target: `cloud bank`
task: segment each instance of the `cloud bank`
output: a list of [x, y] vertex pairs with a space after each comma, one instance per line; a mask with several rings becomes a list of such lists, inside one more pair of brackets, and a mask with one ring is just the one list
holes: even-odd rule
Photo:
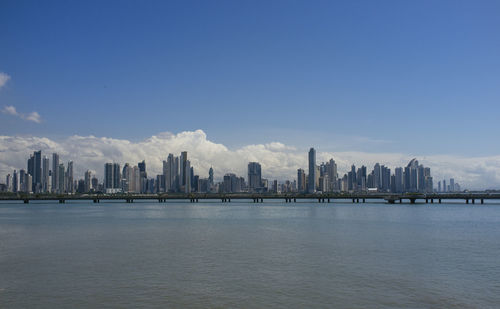
[[[171, 153], [177, 156], [183, 151], [188, 151], [188, 157], [197, 174], [207, 178], [209, 168], [213, 166], [216, 178], [220, 179], [226, 173], [231, 172], [246, 177], [248, 161], [257, 161], [262, 164], [263, 178], [283, 180], [296, 178], [297, 169], [302, 168], [307, 171], [307, 149], [300, 149], [278, 142], [248, 145], [235, 149], [231, 149], [222, 144], [210, 141], [204, 131], [196, 130], [174, 134], [166, 132], [155, 135], [138, 142], [106, 137], [84, 136], [71, 136], [59, 141], [52, 140], [45, 137], [23, 136], [0, 136], [0, 182], [4, 182], [5, 175], [15, 169], [26, 168], [26, 160], [33, 151], [40, 150], [51, 159], [52, 152], [59, 153], [61, 162], [74, 161], [75, 178], [82, 178], [87, 169], [93, 170], [101, 180], [105, 162], [129, 163], [134, 164], [146, 159], [148, 175], [152, 177], [162, 172], [162, 162]], [[431, 168], [435, 183], [440, 179], [454, 177], [464, 188], [475, 189], [500, 188], [500, 156], [482, 157], [463, 157], [444, 155], [416, 157], [423, 164]], [[328, 161], [331, 157], [337, 162], [339, 174], [347, 173], [352, 163], [357, 166], [366, 165], [370, 171], [377, 162], [390, 167], [405, 166], [414, 157], [410, 154], [392, 153], [341, 152], [336, 153], [322, 152], [320, 145], [315, 145], [317, 152], [317, 162]]]
[[41, 123], [42, 119], [38, 112], [32, 112], [28, 114], [19, 113], [14, 106], [10, 105], [11, 106], [6, 106], [2, 109], [2, 113], [18, 117], [24, 120], [31, 121], [37, 123]]

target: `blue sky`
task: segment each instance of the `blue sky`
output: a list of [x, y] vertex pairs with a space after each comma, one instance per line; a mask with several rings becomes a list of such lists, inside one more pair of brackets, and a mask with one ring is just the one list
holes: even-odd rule
[[61, 138], [76, 134], [140, 140], [163, 131], [177, 132], [201, 129], [214, 141], [232, 147], [277, 141], [305, 148], [310, 145], [333, 151], [399, 152], [418, 155], [448, 154], [468, 156], [499, 155], [498, 135], [500, 128], [500, 1], [120, 1], [4, 1], [0, 3], [0, 71], [11, 77], [0, 90], [0, 109], [10, 105], [26, 115], [36, 110], [42, 119], [41, 123], [27, 121], [6, 113], [0, 114], [0, 132], [4, 135], [28, 135]]

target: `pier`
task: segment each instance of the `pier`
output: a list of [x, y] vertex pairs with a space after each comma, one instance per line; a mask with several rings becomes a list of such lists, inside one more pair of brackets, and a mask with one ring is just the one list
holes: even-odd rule
[[223, 203], [227, 203], [244, 200], [255, 203], [262, 203], [266, 200], [281, 201], [284, 203], [295, 203], [300, 201], [308, 200], [319, 203], [351, 202], [354, 204], [364, 203], [368, 200], [381, 200], [390, 204], [401, 203], [406, 203], [413, 204], [417, 203], [440, 204], [443, 202], [455, 200], [462, 200], [466, 204], [484, 204], [485, 200], [496, 200], [500, 202], [500, 193], [432, 193], [428, 194], [412, 193], [399, 194], [389, 193], [339, 193], [317, 194], [285, 193], [264, 193], [260, 194], [246, 193], [193, 193], [189, 194], [175, 193], [167, 193], [163, 194], [94, 194], [72, 195], [16, 195], [12, 194], [6, 195], [0, 195], [0, 201], [22, 201], [25, 203], [30, 203], [30, 201], [57, 201], [62, 204], [68, 201], [91, 201], [98, 204], [102, 201], [122, 201], [128, 203], [134, 203], [134, 201], [149, 200], [155, 200], [161, 203], [165, 203], [171, 200], [183, 200], [192, 203], [197, 203], [201, 201], [215, 200]]

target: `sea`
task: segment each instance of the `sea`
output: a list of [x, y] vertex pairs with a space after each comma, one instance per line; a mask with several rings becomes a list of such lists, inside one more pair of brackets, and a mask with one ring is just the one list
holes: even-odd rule
[[165, 203], [142, 201], [127, 204], [119, 201], [102, 201], [98, 205], [85, 201], [68, 201], [64, 204], [44, 201], [26, 203], [0, 202], [0, 308], [500, 308], [500, 205], [487, 201], [483, 204], [467, 205], [462, 201], [439, 204], [386, 204], [381, 201], [319, 203], [313, 200], [294, 203], [271, 201], [256, 204], [245, 200], [222, 203], [215, 201], [188, 202], [169, 200]]

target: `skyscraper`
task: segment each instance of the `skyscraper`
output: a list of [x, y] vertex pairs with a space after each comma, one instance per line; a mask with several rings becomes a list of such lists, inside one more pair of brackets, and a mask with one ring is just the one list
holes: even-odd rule
[[42, 186], [42, 192], [49, 192], [49, 189], [51, 185], [49, 182], [50, 165], [49, 160], [50, 159], [45, 156], [43, 157], [42, 166], [42, 176], [41, 180]]
[[113, 188], [120, 188], [121, 186], [121, 176], [120, 165], [117, 163], [113, 163]]
[[399, 193], [403, 192], [403, 169], [400, 167], [399, 167], [395, 169], [395, 176], [394, 181], [395, 179], [395, 184], [394, 186], [395, 192]]
[[260, 189], [262, 180], [261, 174], [261, 165], [257, 162], [251, 162], [249, 163], [248, 164], [248, 180], [249, 192], [255, 192], [259, 187]]
[[210, 167], [209, 172], [209, 176], [208, 181], [209, 179], [209, 183], [210, 189], [214, 184], [214, 172], [212, 167]]
[[190, 162], [189, 160], [185, 160], [185, 170], [184, 177], [185, 175], [184, 193], [190, 193], [191, 191], [191, 169]]
[[309, 163], [308, 187], [308, 192], [313, 194], [316, 190], [316, 152], [314, 148], [310, 148], [308, 159]]
[[73, 161], [69, 161], [68, 164], [66, 174], [66, 192], [70, 193], [74, 193], [75, 190], [73, 180]]
[[147, 189], [147, 179], [146, 164], [144, 159], [143, 161], [138, 163], [138, 165], [140, 176], [140, 193], [146, 193]]
[[18, 175], [16, 170], [15, 169], [13, 173], [13, 177], [12, 192], [14, 192], [15, 193], [19, 191], [19, 182]]
[[304, 192], [306, 189], [306, 180], [305, 171], [302, 169], [298, 169], [297, 172], [297, 188], [299, 192]]
[[375, 188], [380, 189], [381, 189], [382, 185], [381, 170], [380, 164], [378, 163], [376, 163], [374, 167], [373, 173], [374, 177], [373, 180], [374, 184], [373, 184]]
[[39, 151], [34, 152], [33, 159], [34, 159], [33, 164], [33, 175], [32, 173], [33, 179], [33, 183], [32, 181], [33, 187], [33, 192], [34, 192], [38, 193], [42, 191], [42, 161], [41, 150]]
[[26, 192], [26, 171], [23, 169], [22, 168], [19, 172], [19, 189], [18, 191], [22, 192]]
[[109, 189], [113, 188], [113, 163], [106, 163], [104, 167], [104, 189]]
[[57, 153], [53, 153], [52, 158], [52, 174], [52, 191], [53, 193], [57, 193], [58, 191], [59, 185], [58, 187], [59, 181], [58, 177], [59, 165], [59, 156]]
[[65, 168], [63, 163], [60, 163], [57, 170], [58, 176], [58, 188], [57, 190], [60, 194], [65, 192], [66, 191], [65, 184], [66, 186], [66, 181], [65, 177], [66, 173], [65, 172]]
[[165, 192], [175, 192], [176, 190], [176, 186], [175, 182], [177, 174], [176, 169], [175, 159], [173, 154], [170, 153], [168, 156], [166, 161], [164, 161], [163, 171], [165, 180]]
[[187, 178], [189, 177], [190, 171], [191, 170], [186, 169], [187, 163], [187, 151], [182, 151], [180, 157], [180, 184], [181, 190], [184, 190], [185, 192], [185, 187], [187, 183]]
[[88, 169], [85, 173], [84, 178], [84, 192], [90, 192], [91, 188], [92, 190], [92, 185], [91, 181], [92, 177], [92, 172], [89, 170]]

